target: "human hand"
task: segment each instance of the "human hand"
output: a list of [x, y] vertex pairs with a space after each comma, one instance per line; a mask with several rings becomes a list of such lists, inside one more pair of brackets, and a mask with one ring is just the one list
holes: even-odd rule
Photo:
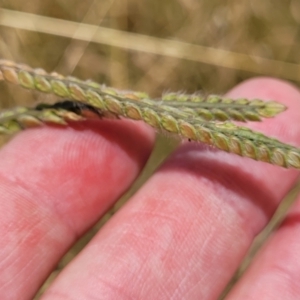
[[[114, 215], [85, 248], [62, 272], [44, 295], [42, 299], [217, 299], [240, 264], [255, 236], [262, 230], [283, 197], [296, 181], [298, 172], [243, 158], [194, 143], [185, 143], [176, 151], [118, 213]], [[46, 127], [23, 131], [0, 151], [0, 192], [1, 196], [0, 217], [0, 299], [31, 299], [40, 286], [72, 244], [103, 215], [132, 183], [144, 165], [151, 151], [154, 141], [154, 131], [145, 125], [131, 121], [118, 121], [103, 120], [74, 124], [69, 128]], [[298, 299], [300, 292], [299, 279], [300, 269], [299, 252], [300, 244], [299, 240], [300, 230], [299, 222], [300, 198], [291, 210], [285, 222], [266, 244], [249, 269], [229, 294], [227, 299]], [[261, 98], [281, 101], [290, 108], [275, 118], [248, 125], [290, 143], [300, 144], [300, 94], [294, 87], [277, 80], [262, 78], [243, 83], [229, 93], [233, 97]]]

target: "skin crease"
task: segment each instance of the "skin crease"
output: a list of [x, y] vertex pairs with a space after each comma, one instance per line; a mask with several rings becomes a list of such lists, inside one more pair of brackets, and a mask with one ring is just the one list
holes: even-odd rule
[[[267, 223], [282, 198], [293, 185], [298, 177], [299, 171], [285, 169], [222, 152], [194, 143], [184, 143], [132, 198], [99, 232], [80, 254], [65, 268], [41, 299], [217, 299], [236, 270], [255, 237]], [[0, 206], [0, 299], [30, 299], [70, 246], [89, 228], [93, 225], [130, 185], [139, 173], [150, 154], [154, 139], [153, 131], [142, 124], [128, 121], [103, 121], [75, 124], [68, 128], [46, 127], [26, 131], [16, 136], [0, 153]], [[285, 222], [260, 253], [253, 265], [232, 291], [227, 299], [296, 299], [300, 291], [299, 282], [300, 266], [298, 261], [299, 243], [295, 237], [300, 229], [299, 224], [300, 203], [296, 203]], [[300, 92], [294, 87], [281, 81], [267, 78], [258, 78], [242, 83], [227, 94], [233, 97], [272, 99], [285, 103], [289, 109], [275, 118], [248, 125], [290, 143], [300, 146]]]

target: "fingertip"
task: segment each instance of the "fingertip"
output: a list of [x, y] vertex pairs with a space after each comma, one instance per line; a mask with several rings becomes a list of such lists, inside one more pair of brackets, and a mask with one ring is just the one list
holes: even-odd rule
[[250, 99], [258, 98], [259, 97], [266, 100], [276, 100], [288, 106], [295, 104], [295, 102], [299, 102], [300, 98], [300, 90], [294, 85], [289, 82], [280, 79], [268, 77], [256, 77], [244, 81], [233, 88], [225, 95], [235, 98], [243, 97], [247, 97]]
[[[19, 134], [1, 150], [0, 159], [0, 192], [1, 196], [0, 211], [1, 224], [0, 229], [0, 295], [13, 295], [9, 299], [31, 298], [58, 261], [79, 236], [95, 223], [131, 185], [141, 170], [150, 155], [154, 140], [154, 132], [145, 126], [128, 121], [120, 121], [105, 120], [97, 121], [80, 122], [64, 128], [56, 126], [49, 126], [27, 130]], [[9, 282], [4, 278], [15, 278]]]

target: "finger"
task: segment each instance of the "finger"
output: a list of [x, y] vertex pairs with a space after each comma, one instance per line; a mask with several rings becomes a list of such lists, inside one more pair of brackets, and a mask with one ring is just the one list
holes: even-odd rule
[[228, 296], [227, 299], [243, 299], [248, 300], [253, 299], [285, 299], [294, 300], [299, 299], [300, 291], [300, 263], [299, 259], [300, 243], [299, 239], [300, 233], [300, 198], [296, 203], [281, 226], [274, 234], [263, 248], [255, 259], [251, 264], [249, 268]]
[[[72, 298], [93, 299], [99, 295], [105, 299], [215, 299], [219, 296], [238, 266], [255, 236], [265, 225], [282, 197], [295, 182], [298, 172], [284, 169], [193, 144], [189, 144], [182, 147], [163, 165], [122, 210], [117, 213], [71, 264], [66, 267], [46, 293], [44, 299], [61, 299]], [[229, 93], [234, 97], [251, 97], [277, 100], [287, 104], [290, 108], [284, 115], [259, 125], [262, 131], [292, 143], [300, 144], [300, 127], [298, 122], [300, 115], [300, 93], [293, 87], [280, 81], [262, 78], [246, 82]], [[293, 123], [293, 130], [288, 129]]]
[[125, 121], [91, 121], [77, 124], [67, 128], [49, 127], [29, 130], [19, 134], [7, 145], [0, 151], [0, 192], [1, 198], [0, 207], [0, 291], [1, 299], [31, 299], [47, 276], [52, 270], [62, 256], [81, 234], [97, 221], [131, 184], [141, 170], [149, 155], [154, 141], [154, 134], [142, 124], [138, 125], [133, 122]]

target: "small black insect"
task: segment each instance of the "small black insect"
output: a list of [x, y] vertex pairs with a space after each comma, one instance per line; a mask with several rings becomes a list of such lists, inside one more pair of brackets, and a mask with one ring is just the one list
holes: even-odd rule
[[53, 104], [47, 104], [43, 103], [39, 104], [35, 107], [36, 110], [53, 109], [63, 109], [80, 115], [84, 115], [85, 113], [83, 112], [87, 111], [91, 112], [95, 114], [99, 117], [103, 116], [102, 115], [101, 111], [96, 109], [96, 108], [88, 104], [83, 103], [78, 101], [70, 100], [62, 100], [64, 101], [60, 101]]

